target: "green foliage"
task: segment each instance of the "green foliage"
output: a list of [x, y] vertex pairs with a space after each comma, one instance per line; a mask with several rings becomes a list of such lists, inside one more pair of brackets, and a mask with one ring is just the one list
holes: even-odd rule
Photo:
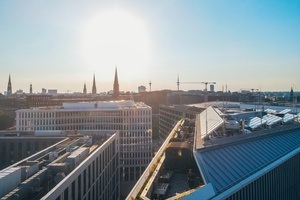
[[0, 130], [5, 130], [13, 126], [14, 119], [12, 119], [14, 118], [10, 116], [1, 110], [0, 111]]

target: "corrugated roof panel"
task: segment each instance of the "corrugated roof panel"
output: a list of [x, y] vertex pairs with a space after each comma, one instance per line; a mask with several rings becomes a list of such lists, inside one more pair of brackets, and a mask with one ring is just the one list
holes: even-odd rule
[[281, 111], [280, 110], [279, 114], [286, 114], [291, 112], [293, 110], [289, 109], [285, 109]]
[[286, 123], [292, 121], [296, 118], [296, 115], [291, 114], [287, 113], [288, 114], [285, 114], [283, 118], [283, 122]]
[[[244, 174], [246, 173], [246, 172], [245, 168], [241, 165], [236, 165], [235, 167], [234, 162], [235, 160], [231, 157], [227, 157], [227, 159], [231, 162], [231, 166], [234, 167], [236, 173], [238, 177], [240, 177]], [[230, 153], [229, 151], [228, 153]]]
[[282, 118], [271, 114], [266, 114], [268, 115], [265, 115], [264, 114], [263, 119], [267, 121], [267, 125], [271, 126], [272, 125], [276, 124], [282, 121]]
[[252, 129], [254, 129], [258, 128], [262, 125], [266, 124], [267, 121], [263, 119], [258, 117], [253, 117], [255, 118], [250, 119], [248, 126]]
[[[263, 156], [262, 157], [260, 153], [258, 154], [255, 152], [247, 150], [251, 148], [251, 147], [249, 143], [244, 143], [246, 144], [242, 144], [246, 147], [242, 149], [245, 149], [246, 153], [245, 156], [249, 157], [247, 158], [252, 158], [256, 165], [260, 165], [258, 164], [266, 161]], [[260, 146], [258, 143], [257, 148], [260, 148]]]
[[265, 109], [265, 112], [275, 114], [277, 113], [277, 111], [273, 109], [267, 108], [269, 109]]
[[[222, 167], [224, 175], [227, 178], [225, 179], [229, 179], [234, 180], [235, 178], [235, 173], [233, 173], [231, 172], [232, 166], [229, 166], [227, 162], [226, 163], [226, 159], [221, 159], [223, 160], [219, 160], [221, 161], [217, 163], [219, 164], [223, 164], [223, 167]], [[225, 158], [223, 151], [219, 156], [218, 154], [218, 157]]]
[[262, 168], [296, 148], [300, 146], [300, 129], [283, 132], [279, 134], [274, 134], [239, 142], [212, 148], [207, 147], [203, 149], [200, 149], [195, 152], [195, 156], [203, 174], [204, 178], [207, 183], [211, 183], [217, 192], [227, 188], [232, 184], [236, 183]]

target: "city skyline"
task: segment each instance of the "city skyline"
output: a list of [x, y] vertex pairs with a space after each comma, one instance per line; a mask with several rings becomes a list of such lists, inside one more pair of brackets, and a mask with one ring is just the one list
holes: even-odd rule
[[[138, 86], [145, 85], [149, 91], [149, 81], [151, 80], [151, 90], [177, 89], [176, 81], [178, 75], [181, 82], [194, 82], [211, 81], [216, 82], [215, 89], [219, 92], [225, 84], [232, 91], [237, 91], [243, 88], [257, 88], [263, 91], [289, 91], [292, 86], [295, 92], [299, 90], [300, 56], [300, 1], [249, 1], [245, 2], [235, 1], [191, 1], [187, 2], [175, 1], [165, 1], [154, 4], [147, 1], [90, 1], [89, 4], [78, 1], [21, 2], [1, 1], [0, 6], [0, 36], [2, 40], [0, 47], [0, 93], [7, 91], [8, 76], [11, 75], [12, 88], [13, 92], [19, 89], [29, 92], [30, 83], [34, 92], [40, 92], [41, 88], [56, 89], [60, 92], [82, 92], [85, 82], [87, 87], [87, 91], [91, 93], [93, 73], [96, 75], [97, 93], [113, 90], [113, 79], [115, 67], [118, 68], [120, 91], [137, 91]], [[180, 89], [184, 90], [195, 89], [204, 90], [204, 84], [181, 84]]]

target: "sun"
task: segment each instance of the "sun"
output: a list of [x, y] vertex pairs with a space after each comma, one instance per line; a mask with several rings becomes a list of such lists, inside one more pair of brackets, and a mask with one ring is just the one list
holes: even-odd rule
[[135, 75], [146, 67], [149, 60], [149, 53], [150, 44], [149, 39], [145, 25], [142, 20], [132, 14], [117, 10], [99, 13], [91, 18], [87, 23], [83, 31], [81, 43], [81, 53], [86, 64], [95, 70], [99, 69], [103, 72], [111, 73], [111, 70], [118, 66], [118, 71], [122, 71], [130, 78], [134, 78], [130, 75]]

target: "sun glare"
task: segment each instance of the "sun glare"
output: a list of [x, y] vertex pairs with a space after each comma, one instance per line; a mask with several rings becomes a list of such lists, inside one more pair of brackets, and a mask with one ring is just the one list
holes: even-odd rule
[[128, 13], [117, 10], [109, 12], [101, 13], [91, 18], [84, 29], [82, 41], [82, 54], [87, 65], [95, 70], [107, 71], [110, 74], [115, 67], [118, 66], [118, 71], [122, 71], [131, 79], [130, 74], [137, 75], [137, 72], [145, 70], [149, 57], [149, 41], [146, 29], [142, 21], [138, 18]]

